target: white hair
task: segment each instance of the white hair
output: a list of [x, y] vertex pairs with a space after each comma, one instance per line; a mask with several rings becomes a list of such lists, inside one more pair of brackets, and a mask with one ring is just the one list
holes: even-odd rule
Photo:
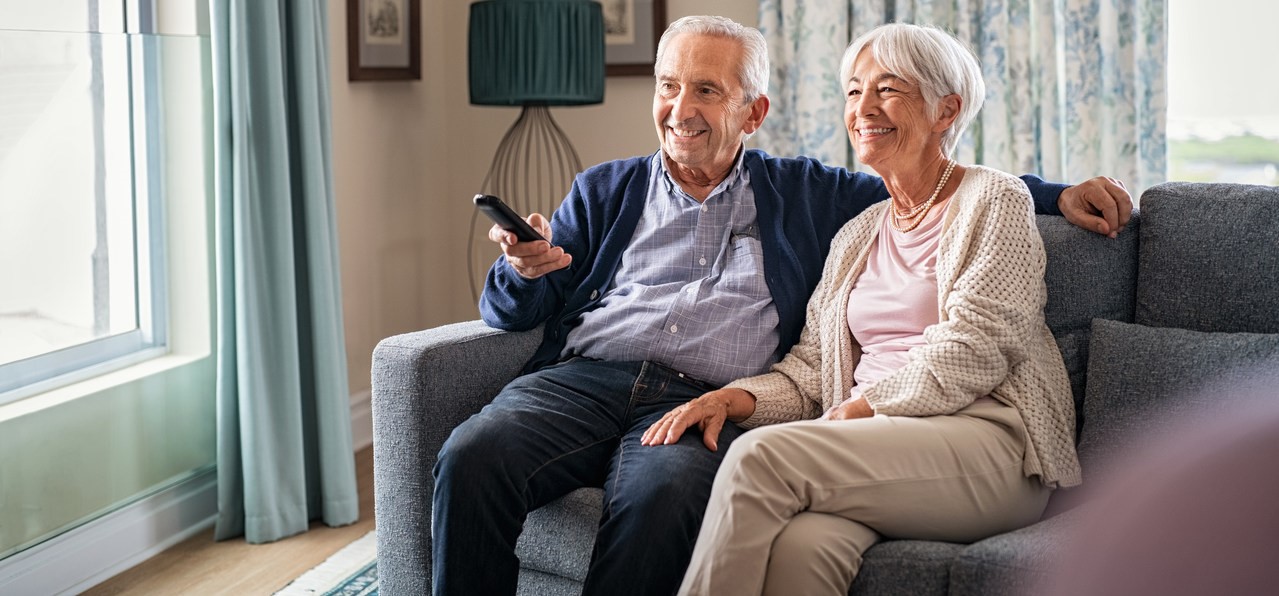
[[660, 67], [669, 41], [679, 35], [687, 33], [720, 37], [737, 41], [743, 49], [743, 55], [738, 74], [748, 104], [767, 92], [770, 71], [765, 39], [757, 29], [745, 26], [725, 17], [717, 16], [686, 16], [675, 21], [664, 32], [657, 46], [655, 65], [655, 70]]
[[846, 90], [851, 77], [854, 63], [863, 50], [868, 50], [871, 56], [882, 68], [919, 87], [931, 116], [936, 116], [941, 98], [956, 93], [961, 99], [961, 109], [955, 120], [942, 136], [942, 148], [945, 155], [950, 156], [964, 131], [976, 117], [985, 99], [985, 86], [980, 67], [977, 60], [969, 48], [952, 35], [936, 27], [897, 23], [878, 26], [855, 39], [847, 48], [841, 61], [839, 72], [841, 88]]

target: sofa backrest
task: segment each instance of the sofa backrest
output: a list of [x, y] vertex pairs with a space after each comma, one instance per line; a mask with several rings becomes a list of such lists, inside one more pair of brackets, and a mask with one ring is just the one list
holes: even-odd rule
[[1171, 183], [1155, 187], [1142, 194], [1133, 324], [1097, 319], [1092, 327], [1084, 404], [1078, 447], [1085, 479], [1103, 477], [1128, 453], [1208, 411], [1228, 410], [1242, 404], [1231, 403], [1247, 386], [1273, 384], [1273, 372], [1279, 368], [1279, 241], [1279, 188], [1220, 184]]
[[1140, 213], [1135, 213], [1128, 225], [1118, 237], [1113, 239], [1079, 228], [1059, 216], [1037, 216], [1037, 224], [1045, 245], [1047, 264], [1045, 279], [1048, 293], [1044, 316], [1063, 356], [1075, 399], [1078, 427], [1082, 424], [1082, 405], [1084, 397], [1091, 323], [1096, 318], [1133, 322], [1137, 279], [1139, 230], [1142, 226]]
[[1141, 200], [1143, 223], [1140, 233], [1140, 265], [1137, 283], [1135, 321], [1142, 325], [1216, 332], [1279, 333], [1279, 187], [1228, 184], [1166, 183], [1147, 190]]

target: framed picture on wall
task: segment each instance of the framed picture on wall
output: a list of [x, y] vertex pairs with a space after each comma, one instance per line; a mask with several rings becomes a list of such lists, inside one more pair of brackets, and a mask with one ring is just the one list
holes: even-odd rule
[[606, 74], [612, 76], [649, 76], [653, 74], [654, 59], [658, 41], [666, 26], [666, 0], [600, 0], [603, 10], [605, 33], [605, 54]]
[[419, 0], [347, 0], [348, 58], [348, 79], [352, 81], [379, 80], [420, 80], [421, 50]]

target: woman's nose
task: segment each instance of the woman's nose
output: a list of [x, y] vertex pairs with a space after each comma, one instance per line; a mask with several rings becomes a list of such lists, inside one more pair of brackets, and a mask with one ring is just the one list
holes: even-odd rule
[[862, 95], [856, 105], [855, 112], [858, 116], [870, 116], [878, 114], [879, 110], [879, 103], [878, 98], [874, 97], [874, 94], [867, 93]]

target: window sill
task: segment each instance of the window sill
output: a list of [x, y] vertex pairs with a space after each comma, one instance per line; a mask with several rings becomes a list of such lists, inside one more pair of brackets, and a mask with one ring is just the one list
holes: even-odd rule
[[[41, 390], [41, 383], [5, 394], [6, 398], [18, 400], [0, 407], [0, 423], [61, 405], [85, 397], [103, 392], [194, 363], [210, 356], [208, 352], [193, 354], [164, 354], [156, 357], [157, 350], [133, 354], [134, 360], [142, 357], [142, 361], [79, 381], [51, 389]], [[119, 360], [102, 364], [102, 366], [119, 366]], [[50, 385], [60, 379], [52, 379]], [[21, 393], [28, 393], [25, 398]]]

